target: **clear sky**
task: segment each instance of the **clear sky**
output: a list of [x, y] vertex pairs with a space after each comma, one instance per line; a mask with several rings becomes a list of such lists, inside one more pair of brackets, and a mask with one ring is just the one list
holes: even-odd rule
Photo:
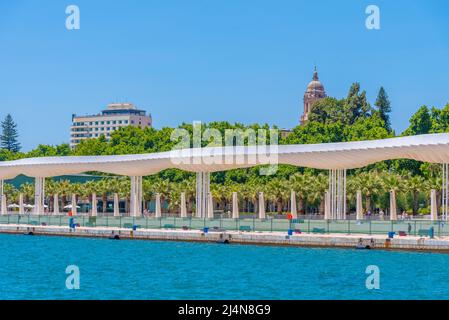
[[[83, 114], [97, 113], [110, 102], [129, 101], [153, 114], [154, 127], [175, 126], [182, 122], [222, 120], [233, 122], [275, 124], [285, 129], [296, 126], [302, 110], [302, 97], [315, 63], [329, 96], [345, 97], [352, 82], [359, 81], [373, 104], [379, 87], [383, 85], [390, 97], [393, 109], [392, 122], [395, 129], [400, 132], [407, 126], [409, 117], [420, 105], [443, 107], [449, 100], [449, 0], [373, 0], [309, 1], [293, 0], [192, 0], [112, 1], [84, 0], [60, 1], [50, 0], [20, 1], [0, 1], [0, 118], [10, 112], [18, 124], [23, 148], [27, 151], [40, 143], [57, 144], [68, 141], [72, 113]], [[78, 5], [81, 13], [81, 29], [69, 31], [65, 28], [65, 7], [71, 4]], [[365, 26], [365, 7], [374, 3], [380, 8], [381, 30], [368, 30]]]

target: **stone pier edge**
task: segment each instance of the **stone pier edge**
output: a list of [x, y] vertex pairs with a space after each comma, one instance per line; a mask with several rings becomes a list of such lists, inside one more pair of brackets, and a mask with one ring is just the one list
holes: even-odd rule
[[401, 237], [397, 236], [388, 240], [386, 235], [347, 234], [296, 234], [289, 236], [283, 232], [253, 232], [231, 231], [210, 231], [206, 233], [199, 230], [161, 229], [138, 229], [134, 231], [126, 228], [102, 227], [79, 227], [72, 229], [67, 226], [45, 226], [6, 224], [0, 224], [0, 233], [7, 234], [25, 234], [31, 231], [35, 235], [104, 238], [109, 238], [113, 232], [122, 239], [148, 240], [179, 241], [214, 243], [227, 240], [232, 244], [240, 244], [309, 247], [348, 248], [355, 248], [362, 237], [363, 243], [369, 245], [372, 238], [374, 242], [374, 249], [442, 252], [449, 253], [449, 237], [442, 237], [431, 239], [427, 237], [417, 237], [413, 236]]

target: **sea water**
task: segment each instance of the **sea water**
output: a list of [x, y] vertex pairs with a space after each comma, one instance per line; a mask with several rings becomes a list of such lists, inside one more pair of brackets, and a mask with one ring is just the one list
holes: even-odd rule
[[[105, 239], [15, 235], [0, 235], [0, 299], [445, 299], [449, 298], [449, 254], [371, 250], [308, 248], [244, 245], [234, 245], [156, 241], [128, 240], [113, 241]], [[72, 285], [75, 275], [79, 281], [79, 289]], [[377, 277], [378, 289], [373, 289], [373, 276]], [[369, 270], [378, 270], [379, 274], [374, 274]], [[72, 271], [78, 269], [80, 274]]]

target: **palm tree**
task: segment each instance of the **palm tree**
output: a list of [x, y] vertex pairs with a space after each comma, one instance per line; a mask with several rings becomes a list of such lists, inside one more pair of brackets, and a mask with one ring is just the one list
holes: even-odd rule
[[318, 210], [319, 214], [324, 215], [325, 201], [324, 195], [328, 188], [328, 177], [324, 174], [321, 173], [316, 176], [311, 176], [310, 184], [310, 188], [307, 194], [307, 203], [318, 205]]
[[357, 175], [354, 182], [357, 189], [360, 190], [365, 197], [365, 201], [366, 211], [372, 210], [372, 200], [373, 196], [378, 195], [382, 192], [383, 188], [382, 180], [377, 172], [362, 172]]
[[172, 182], [170, 183], [169, 192], [169, 200], [168, 207], [170, 212], [180, 214], [181, 210], [181, 203], [180, 198], [183, 191], [183, 187], [180, 183]]
[[300, 173], [296, 173], [289, 178], [289, 184], [292, 190], [297, 194], [299, 206], [298, 207], [298, 212], [301, 214], [305, 214], [306, 209], [307, 205], [307, 195], [311, 189], [311, 182], [313, 177], [310, 173], [306, 173], [302, 174]]
[[108, 195], [111, 191], [111, 179], [105, 178], [97, 182], [97, 184], [96, 188], [98, 194], [101, 195], [102, 204], [102, 208], [103, 214], [106, 214], [107, 210], [107, 205]]
[[61, 180], [57, 182], [56, 181], [56, 186], [55, 191], [60, 195], [62, 208], [64, 208], [69, 200], [68, 199], [71, 195], [72, 191], [71, 182], [70, 184], [69, 180]]
[[146, 210], [148, 209], [147, 206], [148, 201], [151, 201], [153, 198], [155, 194], [154, 187], [151, 181], [147, 179], [143, 179], [142, 184], [142, 196], [144, 204], [143, 209]]
[[419, 193], [425, 189], [424, 183], [424, 179], [420, 176], [415, 175], [415, 176], [408, 175], [406, 180], [405, 181], [405, 188], [407, 192], [411, 193], [413, 201], [413, 213], [414, 215], [418, 214], [419, 204]]
[[[161, 179], [157, 178], [153, 183], [153, 189], [155, 192], [160, 194], [161, 202], [163, 205], [164, 201], [169, 201], [170, 191], [170, 181], [167, 179]], [[161, 211], [163, 211], [163, 206], [162, 204], [161, 207]]]
[[384, 173], [381, 178], [382, 178], [383, 188], [384, 186], [384, 192], [387, 193], [391, 192], [396, 196], [401, 190], [401, 186], [403, 183], [402, 177], [399, 175], [395, 173]]
[[287, 181], [279, 178], [274, 178], [268, 182], [267, 187], [268, 198], [275, 202], [276, 204], [277, 212], [278, 214], [282, 214], [283, 207], [284, 201], [289, 196], [290, 192]]
[[7, 199], [13, 202], [13, 201], [17, 201], [19, 192], [18, 191], [12, 184], [4, 183], [3, 187], [3, 191]]
[[21, 185], [19, 190], [24, 196], [24, 202], [29, 204], [32, 201], [30, 201], [34, 196], [34, 191], [35, 193], [34, 187], [35, 186], [28, 182]]
[[95, 181], [91, 180], [83, 184], [81, 189], [80, 192], [80, 197], [88, 201], [89, 205], [92, 206], [92, 197], [93, 193], [97, 193], [98, 185], [99, 184]]
[[109, 179], [108, 183], [109, 193], [117, 193], [119, 196], [119, 198], [125, 199], [125, 212], [128, 213], [129, 211], [128, 209], [130, 205], [129, 206], [130, 198], [130, 180], [126, 177], [114, 177], [110, 179]]
[[222, 186], [218, 184], [211, 184], [210, 187], [210, 191], [213, 198], [218, 204], [221, 209], [222, 207], [222, 191], [221, 193]]
[[246, 192], [246, 196], [249, 202], [253, 203], [254, 213], [257, 214], [258, 212], [259, 208], [259, 193], [261, 192], [265, 192], [265, 185], [261, 183], [258, 179], [251, 179], [245, 186]]
[[50, 179], [46, 179], [45, 184], [45, 193], [48, 205], [48, 208], [49, 212], [55, 211], [54, 210], [54, 194], [57, 193], [58, 189], [58, 185], [54, 180], [49, 178]]
[[196, 196], [196, 181], [194, 177], [190, 177], [186, 180], [184, 180], [180, 183], [181, 185], [182, 190], [186, 193], [187, 211], [189, 212], [193, 212], [193, 206]]
[[218, 202], [220, 207], [223, 211], [227, 211], [227, 207], [228, 203], [231, 199], [231, 194], [229, 191], [229, 185], [227, 184], [211, 184], [211, 191], [212, 195], [217, 202]]

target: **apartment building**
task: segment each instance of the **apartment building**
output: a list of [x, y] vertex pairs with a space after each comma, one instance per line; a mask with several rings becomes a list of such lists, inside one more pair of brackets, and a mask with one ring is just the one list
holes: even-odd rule
[[74, 114], [72, 116], [72, 120], [70, 144], [71, 148], [73, 148], [83, 140], [91, 138], [97, 138], [103, 135], [109, 141], [111, 133], [121, 127], [132, 126], [143, 128], [152, 126], [152, 119], [150, 114], [146, 115], [146, 111], [137, 109], [137, 107], [130, 103], [115, 103], [107, 105], [107, 108], [97, 115], [88, 115], [82, 116]]

